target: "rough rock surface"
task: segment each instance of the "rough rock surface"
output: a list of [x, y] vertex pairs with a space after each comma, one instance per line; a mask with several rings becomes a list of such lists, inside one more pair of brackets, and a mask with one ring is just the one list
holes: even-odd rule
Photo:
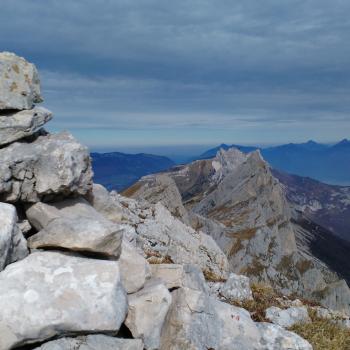
[[4, 112], [0, 114], [0, 145], [4, 145], [34, 134], [39, 128], [52, 119], [52, 113], [48, 110], [42, 107], [38, 107], [33, 109], [16, 112], [11, 111], [4, 113]]
[[119, 259], [119, 263], [122, 281], [123, 285], [126, 290], [128, 294], [137, 292], [143, 287], [149, 274], [150, 267], [147, 261], [143, 256], [139, 254], [135, 247], [125, 240], [123, 240], [121, 254]]
[[0, 224], [1, 222], [0, 231], [0, 271], [4, 269], [5, 266], [11, 263], [24, 258], [28, 255], [28, 250], [27, 245], [22, 233], [19, 228], [17, 224], [17, 217], [16, 208], [9, 204], [4, 203], [0, 203]]
[[145, 349], [150, 350], [159, 349], [161, 332], [164, 321], [172, 301], [171, 295], [165, 286], [161, 281], [151, 280], [147, 284], [143, 290], [129, 296], [129, 308], [127, 317], [125, 323], [131, 332], [134, 338], [143, 338]]
[[127, 297], [121, 283], [118, 262], [112, 261], [94, 260], [71, 256], [55, 252], [37, 252], [31, 254], [25, 259], [10, 265], [0, 273], [0, 349], [5, 350], [23, 344], [42, 341], [57, 335], [71, 334], [85, 332], [117, 332], [124, 320], [127, 310]]
[[78, 197], [73, 199], [67, 199], [63, 201], [48, 204], [40, 202], [34, 204], [27, 209], [26, 213], [28, 218], [31, 223], [39, 232], [28, 239], [29, 248], [61, 248], [88, 253], [94, 253], [103, 256], [116, 259], [120, 256], [123, 232], [120, 226], [106, 219], [99, 213], [83, 198]]
[[266, 310], [266, 318], [273, 323], [285, 328], [289, 328], [296, 324], [301, 323], [307, 323], [312, 322], [308, 314], [308, 310], [305, 306], [295, 307], [291, 307], [287, 309], [282, 309], [273, 306]]
[[161, 350], [178, 350], [189, 349], [193, 350], [212, 349], [228, 350], [233, 349], [242, 349], [250, 350], [259, 349], [260, 333], [258, 329], [247, 311], [216, 300], [210, 297], [205, 293], [186, 288], [181, 288], [176, 290], [172, 294], [173, 298], [173, 302], [168, 314], [162, 331]]
[[124, 339], [116, 338], [104, 335], [90, 335], [86, 336], [81, 336], [74, 338], [63, 338], [56, 340], [48, 342], [37, 348], [34, 350], [101, 350], [143, 350], [143, 344], [141, 340], [137, 339]]
[[39, 103], [43, 101], [40, 94], [40, 83], [37, 70], [35, 66], [24, 59], [12, 53], [6, 52], [0, 52], [0, 110], [13, 109], [21, 110], [26, 109], [31, 109], [34, 103]]
[[85, 194], [91, 189], [92, 183], [92, 174], [89, 154], [87, 148], [78, 143], [69, 133], [61, 133], [56, 135], [39, 136], [35, 141], [28, 143], [16, 142], [7, 147], [0, 150], [0, 199], [9, 202], [21, 201], [26, 202], [35, 202], [58, 195], [65, 196], [72, 194]]
[[139, 243], [147, 255], [151, 257], [153, 256], [157, 257], [170, 258], [172, 262], [180, 264], [193, 264], [199, 266], [207, 277], [214, 279], [226, 279], [228, 272], [228, 268], [227, 259], [215, 242], [211, 237], [201, 232], [198, 232], [187, 226], [180, 221], [174, 218], [165, 207], [159, 203], [155, 205], [154, 217], [149, 219], [147, 217], [144, 222], [138, 225], [136, 230], [138, 234]]
[[154, 264], [150, 265], [151, 269], [152, 277], [161, 279], [165, 284], [168, 289], [178, 288], [185, 287], [196, 290], [203, 291], [208, 291], [208, 288], [202, 272], [199, 268], [193, 265], [166, 264]]
[[220, 289], [220, 293], [224, 298], [228, 300], [240, 302], [246, 300], [253, 300], [252, 293], [250, 286], [250, 281], [248, 277], [231, 273], [229, 277], [225, 283], [224, 283]]
[[277, 325], [269, 323], [256, 323], [257, 326], [261, 333], [260, 348], [258, 349], [265, 350], [312, 350], [312, 346], [305, 340], [296, 334], [288, 331]]

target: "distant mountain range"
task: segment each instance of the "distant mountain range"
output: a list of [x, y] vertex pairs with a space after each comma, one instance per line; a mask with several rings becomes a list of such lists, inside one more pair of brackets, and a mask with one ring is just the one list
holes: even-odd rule
[[326, 183], [342, 185], [350, 184], [350, 141], [345, 139], [334, 145], [326, 145], [311, 141], [299, 144], [292, 143], [279, 146], [264, 148], [235, 145], [229, 145], [223, 144], [217, 147], [211, 149], [198, 156], [197, 159], [206, 159], [214, 157], [220, 148], [225, 150], [234, 147], [245, 153], [247, 153], [259, 148], [264, 158], [274, 168], [292, 174], [310, 177]]
[[113, 152], [109, 153], [91, 153], [93, 169], [94, 171], [94, 182], [101, 184], [109, 190], [117, 190], [119, 191], [129, 186], [138, 180], [142, 176], [162, 171], [171, 167], [176, 164], [167, 157], [141, 153], [139, 154], [129, 154], [117, 152]]

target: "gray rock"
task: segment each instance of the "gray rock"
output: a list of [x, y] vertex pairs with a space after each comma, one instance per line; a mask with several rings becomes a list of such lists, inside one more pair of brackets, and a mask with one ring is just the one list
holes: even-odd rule
[[229, 277], [226, 282], [222, 285], [220, 289], [220, 293], [225, 299], [240, 302], [246, 300], [253, 300], [252, 292], [250, 286], [250, 281], [248, 277], [231, 273]]
[[196, 290], [203, 291], [207, 291], [207, 286], [202, 271], [197, 267], [193, 265], [165, 264], [154, 264], [150, 265], [151, 269], [152, 277], [161, 279], [165, 284], [168, 289], [178, 288], [185, 287]]
[[44, 108], [38, 107], [33, 109], [16, 112], [11, 111], [4, 113], [4, 112], [0, 114], [0, 145], [4, 145], [16, 141], [33, 134], [42, 126], [50, 120], [52, 119], [52, 113], [48, 110]]
[[28, 250], [26, 241], [24, 238], [22, 233], [17, 224], [17, 217], [16, 208], [12, 205], [4, 203], [0, 203], [0, 224], [1, 222], [0, 231], [0, 271], [4, 269], [6, 265], [25, 258], [28, 254]]
[[134, 294], [130, 295], [128, 299], [129, 303], [129, 308], [127, 317], [124, 324], [129, 328], [134, 338], [139, 338], [143, 339], [145, 349], [150, 350], [158, 349], [160, 344], [160, 336], [163, 324], [172, 301], [171, 295], [163, 283], [156, 280], [150, 280], [142, 290]]
[[29, 255], [26, 259], [10, 265], [0, 273], [0, 350], [6, 350], [23, 344], [39, 342], [57, 336], [72, 335], [82, 333], [117, 332], [125, 318], [127, 310], [127, 297], [121, 283], [118, 263], [114, 261], [95, 260], [72, 256], [56, 252], [37, 252]]
[[88, 150], [74, 139], [69, 133], [62, 133], [55, 135], [41, 136], [31, 143], [16, 142], [7, 147], [0, 150], [0, 199], [4, 201], [11, 202], [21, 201], [26, 202], [37, 202], [44, 199], [60, 196], [67, 196], [73, 194], [85, 194], [91, 189], [92, 183], [92, 173], [89, 154]]
[[307, 308], [305, 306], [297, 307], [291, 307], [287, 309], [282, 309], [273, 306], [267, 309], [265, 314], [267, 319], [273, 323], [285, 328], [289, 328], [296, 324], [301, 323], [310, 323], [311, 321], [310, 317], [309, 317]]
[[103, 350], [143, 350], [143, 342], [139, 339], [126, 339], [116, 338], [104, 335], [96, 334], [98, 335], [93, 335], [81, 336], [74, 338], [63, 338], [56, 340], [50, 341], [35, 349], [36, 350]]
[[12, 53], [6, 52], [0, 52], [0, 110], [13, 109], [21, 110], [26, 109], [31, 109], [34, 103], [39, 103], [43, 101], [40, 94], [40, 83], [37, 70], [35, 66], [24, 59]]
[[260, 345], [259, 349], [264, 350], [312, 350], [312, 347], [309, 342], [292, 332], [286, 330], [280, 326], [269, 323], [256, 323], [257, 326], [261, 333]]
[[114, 259], [118, 259], [121, 252], [122, 232], [120, 228], [112, 223], [105, 222], [97, 219], [80, 216], [73, 217], [75, 218], [63, 217], [55, 218], [43, 229], [36, 234], [28, 238], [28, 245], [31, 249], [46, 248], [64, 248], [73, 251], [98, 254], [102, 256]]
[[144, 286], [147, 277], [149, 273], [149, 265], [147, 261], [144, 257], [139, 254], [135, 247], [125, 240], [123, 240], [122, 244], [121, 255], [119, 261], [120, 268], [122, 281], [125, 288], [128, 294], [134, 293], [140, 290]]
[[260, 333], [258, 329], [247, 311], [219, 301], [210, 297], [205, 293], [186, 288], [181, 288], [176, 290], [172, 293], [173, 301], [162, 330], [160, 350], [178, 350], [189, 349], [193, 350], [212, 349], [229, 350], [233, 349], [248, 350], [259, 349]]
[[211, 237], [201, 232], [197, 232], [177, 219], [173, 217], [167, 209], [161, 203], [155, 204], [154, 217], [147, 218], [137, 226], [138, 239], [138, 243], [144, 251], [150, 262], [158, 258], [170, 258], [175, 264], [192, 264], [198, 266], [208, 278], [221, 280], [226, 278], [228, 274], [228, 265], [226, 257]]

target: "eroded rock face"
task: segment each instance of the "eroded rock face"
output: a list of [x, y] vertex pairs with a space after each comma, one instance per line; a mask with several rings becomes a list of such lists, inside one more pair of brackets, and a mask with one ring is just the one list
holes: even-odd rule
[[23, 236], [17, 224], [17, 217], [16, 208], [9, 204], [4, 203], [0, 203], [0, 267], [0, 271], [4, 269], [6, 265], [24, 258], [28, 255], [28, 250], [26, 241]]
[[16, 141], [33, 134], [42, 126], [52, 119], [52, 113], [48, 110], [42, 107], [38, 107], [30, 110], [26, 110], [18, 112], [14, 112], [12, 111], [0, 114], [0, 145], [4, 145]]
[[170, 258], [174, 263], [183, 264], [194, 264], [201, 268], [205, 275], [212, 279], [225, 279], [228, 274], [228, 266], [226, 257], [211, 237], [201, 232], [198, 232], [176, 219], [159, 203], [155, 205], [154, 217], [145, 220], [137, 226], [138, 240], [141, 247], [149, 257]]
[[309, 342], [308, 342], [296, 334], [288, 331], [277, 325], [269, 323], [256, 323], [257, 326], [261, 333], [260, 345], [259, 349], [264, 350], [291, 350], [289, 349], [298, 350], [312, 350], [312, 347]]
[[266, 310], [266, 318], [273, 323], [285, 328], [289, 328], [296, 324], [301, 323], [307, 323], [311, 322], [307, 309], [304, 305], [299, 307], [291, 307], [287, 309], [281, 309], [277, 307], [271, 307]]
[[161, 332], [163, 325], [166, 316], [172, 301], [171, 295], [165, 286], [161, 281], [151, 280], [147, 284], [143, 290], [129, 296], [129, 308], [127, 317], [125, 323], [131, 332], [134, 338], [142, 338], [144, 343], [145, 349], [150, 350], [154, 350], [159, 349]]
[[39, 103], [43, 101], [40, 94], [40, 83], [37, 70], [35, 66], [24, 59], [12, 53], [6, 52], [0, 52], [0, 110], [13, 109], [21, 110], [26, 109], [31, 109], [34, 103]]
[[205, 293], [186, 288], [181, 288], [176, 290], [172, 293], [173, 301], [165, 322], [162, 333], [160, 350], [176, 350], [189, 349], [193, 350], [212, 349], [220, 349], [224, 350], [235, 349], [259, 349], [260, 334], [256, 326], [247, 311], [219, 301], [210, 297]]
[[141, 340], [137, 339], [124, 339], [116, 338], [104, 335], [90, 335], [86, 336], [81, 336], [74, 338], [63, 338], [56, 340], [48, 342], [37, 348], [34, 350], [66, 350], [70, 349], [79, 350], [143, 350], [143, 344]]
[[37, 252], [29, 255], [26, 259], [10, 265], [0, 273], [0, 350], [6, 350], [18, 345], [41, 341], [58, 335], [101, 332], [117, 332], [125, 317], [127, 310], [127, 298], [121, 282], [118, 263], [114, 261], [95, 260], [77, 257], [55, 252]]
[[16, 142], [7, 147], [0, 150], [0, 196], [1, 200], [9, 202], [21, 201], [26, 202], [36, 202], [46, 198], [51, 198], [57, 196], [67, 196], [71, 194], [85, 194], [92, 188], [92, 173], [89, 154], [87, 148], [78, 143], [69, 133], [64, 132], [56, 135], [39, 136], [33, 143], [26, 143]]

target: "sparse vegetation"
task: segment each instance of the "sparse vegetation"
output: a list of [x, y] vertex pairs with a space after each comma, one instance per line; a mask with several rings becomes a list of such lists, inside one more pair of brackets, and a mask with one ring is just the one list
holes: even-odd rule
[[350, 330], [343, 327], [337, 324], [331, 320], [322, 319], [318, 318], [313, 310], [309, 310], [309, 314], [312, 320], [312, 323], [295, 325], [289, 329], [296, 333], [305, 339], [308, 340], [313, 347], [314, 350], [350, 350]]

